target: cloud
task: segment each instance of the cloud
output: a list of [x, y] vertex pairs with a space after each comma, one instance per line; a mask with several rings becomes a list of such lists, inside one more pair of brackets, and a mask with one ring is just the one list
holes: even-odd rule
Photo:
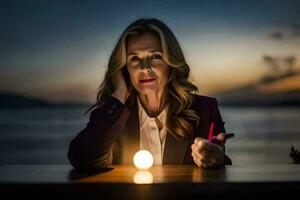
[[270, 35], [269, 36], [273, 39], [279, 40], [283, 40], [284, 38], [284, 34], [283, 33], [279, 31], [277, 31], [270, 33]]
[[294, 37], [300, 37], [300, 23], [295, 23], [291, 25], [291, 36]]
[[299, 38], [300, 38], [300, 23], [293, 23], [289, 25], [288, 26], [285, 31], [281, 30], [274, 31], [270, 33], [269, 32], [269, 37], [275, 40], [283, 40], [296, 37]]
[[263, 55], [263, 61], [270, 67], [271, 67], [272, 70], [275, 71], [279, 70], [280, 66], [279, 63], [279, 58], [274, 56], [267, 55]]

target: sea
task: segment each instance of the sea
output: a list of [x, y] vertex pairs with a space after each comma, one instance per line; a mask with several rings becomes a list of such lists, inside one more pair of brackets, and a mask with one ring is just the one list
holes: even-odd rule
[[[68, 147], [70, 142], [86, 125], [89, 119], [89, 114], [84, 114], [88, 107], [68, 107], [66, 108], [4, 108], [0, 109], [0, 164], [69, 164], [67, 157]], [[230, 133], [234, 133], [236, 136], [228, 140], [226, 144], [226, 153], [232, 160], [234, 165], [278, 164], [293, 163], [290, 153], [292, 144], [296, 149], [300, 150], [300, 107], [294, 107], [257, 108], [251, 107], [220, 107], [220, 111], [224, 122], [226, 131]]]

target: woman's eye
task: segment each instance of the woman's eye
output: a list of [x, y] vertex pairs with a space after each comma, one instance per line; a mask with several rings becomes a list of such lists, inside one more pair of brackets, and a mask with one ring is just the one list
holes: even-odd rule
[[131, 61], [136, 62], [134, 61], [139, 61], [140, 59], [136, 56], [135, 56], [131, 58]]
[[161, 56], [159, 55], [154, 55], [153, 54], [152, 59], [161, 59]]

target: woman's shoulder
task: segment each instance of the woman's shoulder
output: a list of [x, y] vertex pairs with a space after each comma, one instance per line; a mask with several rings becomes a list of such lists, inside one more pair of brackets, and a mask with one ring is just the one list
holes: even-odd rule
[[216, 97], [208, 96], [201, 95], [197, 94], [192, 94], [193, 97], [193, 101], [198, 104], [214, 104], [218, 103], [217, 99]]
[[216, 97], [200, 95], [196, 94], [192, 94], [193, 96], [193, 102], [191, 108], [191, 109], [196, 111], [200, 113], [200, 115], [209, 115], [212, 111], [213, 113], [218, 111], [218, 106], [219, 108], [218, 102]]
[[192, 94], [193, 98], [193, 102], [191, 108], [198, 111], [199, 112], [209, 112], [213, 110], [217, 110], [219, 106], [219, 105], [218, 101], [216, 97], [200, 95], [198, 94]]

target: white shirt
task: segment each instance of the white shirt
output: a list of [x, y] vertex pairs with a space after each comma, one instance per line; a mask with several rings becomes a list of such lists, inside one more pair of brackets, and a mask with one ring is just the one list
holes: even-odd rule
[[160, 121], [162, 125], [162, 128], [160, 132], [154, 117], [153, 118], [149, 117], [147, 113], [144, 108], [140, 102], [139, 98], [137, 96], [138, 108], [139, 119], [140, 129], [140, 149], [145, 149], [151, 152], [153, 156], [155, 165], [161, 165], [163, 160], [163, 155], [164, 151], [165, 141], [167, 133], [167, 129], [165, 124], [167, 115], [167, 105], [164, 109], [157, 117]]

